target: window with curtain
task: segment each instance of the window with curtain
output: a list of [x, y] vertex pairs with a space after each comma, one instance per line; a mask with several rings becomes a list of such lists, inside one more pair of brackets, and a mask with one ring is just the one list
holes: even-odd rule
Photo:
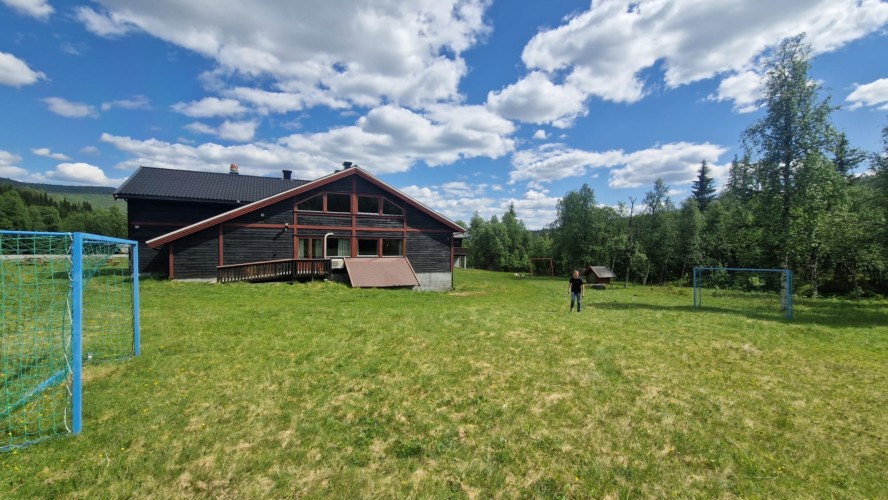
[[327, 257], [347, 257], [351, 256], [350, 238], [327, 238]]

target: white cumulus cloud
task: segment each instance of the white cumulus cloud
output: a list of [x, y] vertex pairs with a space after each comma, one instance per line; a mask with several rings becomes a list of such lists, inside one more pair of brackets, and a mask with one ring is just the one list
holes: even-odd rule
[[715, 94], [709, 96], [709, 100], [733, 102], [734, 110], [740, 113], [748, 113], [759, 109], [757, 104], [763, 95], [763, 83], [761, 75], [754, 71], [748, 70], [727, 76], [721, 81]]
[[79, 7], [75, 9], [75, 17], [84, 24], [88, 31], [102, 37], [107, 37], [122, 36], [132, 31], [137, 28], [128, 22], [125, 17], [119, 15], [113, 12], [100, 12], [88, 7]]
[[496, 116], [480, 106], [449, 106], [441, 105], [432, 108], [427, 116], [402, 107], [386, 106], [374, 109], [358, 120], [354, 126], [337, 128], [323, 133], [297, 134], [283, 138], [280, 142], [293, 149], [319, 154], [330, 155], [334, 158], [348, 158], [379, 172], [395, 172], [406, 171], [413, 164], [420, 161], [432, 166], [446, 165], [461, 159], [480, 157], [498, 158], [510, 152], [514, 147], [514, 140], [508, 137], [514, 128], [511, 123]]
[[612, 188], [635, 188], [652, 184], [659, 177], [669, 184], [686, 184], [694, 180], [701, 161], [706, 160], [715, 179], [722, 179], [726, 172], [726, 168], [717, 164], [717, 159], [727, 151], [726, 147], [705, 143], [699, 144], [683, 142], [677, 142], [628, 153], [621, 150], [598, 152], [570, 148], [560, 144], [548, 144], [535, 149], [516, 152], [512, 158], [513, 169], [510, 173], [510, 183], [522, 181], [544, 183], [587, 175], [594, 169], [607, 169], [610, 173], [608, 185]]
[[517, 217], [530, 229], [540, 229], [552, 222], [557, 214], [556, 206], [559, 198], [549, 196], [544, 191], [529, 189], [520, 197], [493, 196], [489, 193], [499, 191], [492, 186], [482, 185], [473, 185], [463, 182], [451, 182], [438, 185], [421, 186], [411, 185], [400, 188], [402, 192], [453, 220], [461, 220], [467, 224], [475, 213], [487, 221], [493, 216], [500, 218], [508, 210], [510, 205], [514, 205]]
[[711, 0], [704, 2], [696, 0], [643, 0], [632, 2], [620, 0], [601, 0], [592, 3], [589, 9], [567, 18], [561, 26], [541, 31], [524, 48], [522, 59], [529, 70], [564, 76], [563, 83], [588, 95], [615, 102], [634, 102], [643, 98], [652, 86], [645, 72], [654, 69], [662, 70], [666, 89], [710, 78], [729, 78], [719, 89], [715, 100], [737, 100], [734, 108], [741, 112], [749, 111], [756, 92], [749, 71], [754, 70], [764, 54], [789, 36], [805, 32], [815, 54], [833, 51], [882, 28], [888, 20], [888, 2], [876, 0], [790, 0], [778, 2], [767, 0]]
[[714, 179], [723, 179], [728, 169], [717, 164], [718, 158], [729, 150], [725, 147], [706, 143], [699, 144], [683, 142], [677, 142], [637, 151], [625, 155], [621, 162], [622, 166], [612, 170], [609, 179], [609, 186], [613, 188], [633, 188], [652, 185], [657, 178], [661, 178], [667, 185], [688, 184], [696, 178], [702, 160], [706, 160]]
[[35, 148], [31, 150], [32, 154], [57, 160], [62, 161], [67, 161], [71, 159], [68, 156], [61, 153], [54, 153], [48, 148]]
[[203, 118], [244, 114], [247, 110], [239, 101], [232, 99], [221, 99], [214, 97], [208, 97], [201, 100], [188, 103], [177, 103], [172, 106], [172, 109], [177, 112], [193, 118]]
[[128, 99], [123, 99], [112, 101], [102, 103], [101, 107], [102, 111], [107, 111], [116, 108], [131, 110], [147, 109], [151, 108], [150, 102], [148, 98], [142, 95], [138, 95]]
[[65, 99], [57, 97], [42, 98], [42, 100], [52, 112], [65, 117], [73, 118], [96, 117], [97, 115], [94, 107], [88, 104], [69, 101]]
[[513, 169], [510, 173], [510, 183], [522, 181], [550, 182], [567, 178], [583, 176], [591, 169], [612, 167], [619, 164], [625, 154], [620, 150], [613, 150], [602, 152], [591, 152], [568, 147], [561, 144], [545, 144], [538, 148], [519, 151], [514, 154], [512, 158]]
[[565, 128], [571, 125], [574, 119], [586, 114], [584, 102], [587, 95], [571, 85], [557, 85], [552, 83], [547, 76], [540, 72], [534, 72], [523, 79], [499, 92], [489, 92], [487, 103], [489, 108], [507, 118], [514, 119], [529, 123], [542, 124], [548, 123], [558, 127]]
[[332, 0], [321, 3], [307, 0], [257, 0], [236, 8], [211, 2], [183, 2], [176, 0], [98, 0], [104, 9], [99, 11], [86, 7], [78, 9], [78, 18], [92, 31], [102, 36], [119, 35], [135, 29], [212, 59], [222, 71], [213, 73], [215, 77], [240, 76], [269, 78], [277, 90], [298, 95], [294, 100], [288, 96], [277, 96], [289, 101], [287, 105], [348, 102], [370, 107], [391, 101], [414, 107], [442, 101], [459, 101], [458, 84], [468, 71], [462, 55], [490, 31], [483, 18], [490, 0]]
[[21, 157], [12, 153], [0, 149], [0, 177], [10, 178], [16, 180], [23, 180], [28, 176], [28, 172], [25, 169], [18, 166], [19, 162], [23, 159]]
[[223, 139], [238, 142], [246, 142], [252, 140], [255, 134], [256, 129], [259, 123], [258, 121], [230, 121], [226, 120], [218, 127], [218, 136]]
[[869, 83], [856, 86], [853, 92], [846, 97], [846, 101], [851, 103], [850, 109], [857, 109], [861, 107], [875, 107], [880, 110], [884, 111], [888, 111], [888, 78], [883, 78]]
[[5, 5], [22, 14], [34, 17], [45, 21], [54, 11], [53, 7], [45, 0], [0, 0]]
[[25, 62], [10, 54], [0, 51], [0, 84], [15, 87], [19, 87], [35, 83], [39, 80], [46, 78], [45, 74], [41, 72], [32, 70]]
[[122, 183], [126, 179], [120, 178], [114, 179], [107, 177], [103, 170], [99, 167], [86, 163], [61, 163], [52, 171], [45, 174], [45, 179], [61, 183], [72, 183], [85, 185], [104, 186], [116, 186]]
[[194, 122], [187, 125], [184, 128], [195, 134], [200, 134], [213, 135], [225, 140], [236, 142], [246, 142], [250, 141], [254, 138], [256, 129], [259, 125], [259, 121], [230, 121], [226, 120], [216, 128], [200, 122]]
[[[304, 178], [315, 178], [334, 170], [346, 158], [377, 174], [406, 171], [414, 164], [421, 162], [431, 166], [445, 165], [460, 160], [480, 157], [499, 158], [514, 150], [513, 124], [480, 106], [434, 105], [424, 115], [398, 106], [385, 106], [371, 110], [351, 125], [320, 132], [288, 135], [273, 142], [260, 141], [249, 144], [228, 146], [212, 143], [196, 145], [178, 144], [153, 139], [141, 140], [104, 133], [101, 139], [132, 157], [118, 164], [118, 168], [131, 170], [140, 165], [199, 170], [216, 169], [215, 165], [227, 165], [233, 162], [242, 166], [244, 172], [258, 175], [275, 174], [282, 168], [294, 169], [294, 174]], [[222, 130], [196, 121], [185, 128], [194, 133], [219, 135]], [[228, 132], [233, 135], [239, 132], [234, 125]], [[244, 126], [246, 136], [252, 127]]]

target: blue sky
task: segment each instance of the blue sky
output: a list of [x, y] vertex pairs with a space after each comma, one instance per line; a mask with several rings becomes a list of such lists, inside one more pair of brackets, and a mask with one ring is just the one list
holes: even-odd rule
[[739, 134], [762, 113], [754, 107], [760, 91], [761, 59], [784, 38], [804, 31], [815, 55], [812, 75], [842, 108], [832, 116], [854, 147], [878, 151], [881, 128], [888, 123], [888, 2], [876, 0], [644, 0], [640, 1], [504, 0], [273, 0], [190, 2], [171, 0], [0, 0], [0, 176], [31, 182], [117, 186], [140, 165], [222, 172], [234, 161], [245, 174], [276, 176], [289, 168], [297, 178], [310, 179], [332, 172], [344, 161], [352, 161], [452, 219], [468, 220], [475, 210], [485, 218], [503, 213], [511, 202], [528, 227], [539, 229], [555, 219], [558, 198], [588, 182], [600, 203], [610, 205], [641, 198], [659, 176], [665, 180], [676, 203], [687, 197], [701, 160], [709, 162], [720, 182], [739, 147]]

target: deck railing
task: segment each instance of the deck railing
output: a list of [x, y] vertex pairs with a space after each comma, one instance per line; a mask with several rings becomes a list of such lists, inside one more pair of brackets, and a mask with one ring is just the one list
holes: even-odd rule
[[255, 282], [305, 278], [327, 278], [331, 272], [331, 259], [281, 259], [276, 260], [217, 266], [217, 278], [220, 283], [243, 281]]

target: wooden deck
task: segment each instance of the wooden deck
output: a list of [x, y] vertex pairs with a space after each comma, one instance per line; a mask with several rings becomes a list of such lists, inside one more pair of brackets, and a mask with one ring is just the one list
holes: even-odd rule
[[331, 270], [331, 259], [281, 259], [275, 260], [221, 266], [217, 266], [217, 279], [219, 283], [225, 283], [241, 281], [254, 282], [283, 281], [294, 281], [300, 279], [321, 279], [329, 277]]

